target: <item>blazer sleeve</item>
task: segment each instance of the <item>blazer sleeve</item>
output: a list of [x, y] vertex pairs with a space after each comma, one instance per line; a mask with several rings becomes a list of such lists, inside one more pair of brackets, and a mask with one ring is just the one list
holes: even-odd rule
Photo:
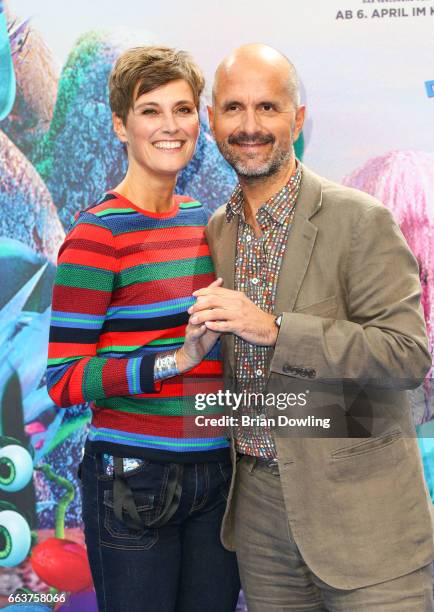
[[383, 206], [376, 205], [367, 209], [353, 229], [351, 247], [346, 266], [346, 296], [347, 320], [327, 318], [304, 313], [290, 312], [284, 313], [271, 365], [271, 371], [289, 376], [314, 378], [323, 382], [350, 379], [386, 387], [413, 388], [419, 385], [431, 366], [425, 323], [420, 302], [421, 289], [417, 263], [391, 213]]

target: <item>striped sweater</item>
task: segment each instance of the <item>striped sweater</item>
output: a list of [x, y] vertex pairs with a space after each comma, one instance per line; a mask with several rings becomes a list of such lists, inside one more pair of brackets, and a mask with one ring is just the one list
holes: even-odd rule
[[215, 393], [222, 388], [222, 368], [217, 345], [199, 365], [183, 375], [154, 384], [153, 371], [156, 352], [181, 347], [188, 318], [187, 310], [194, 301], [191, 292], [212, 282], [215, 276], [204, 232], [206, 214], [201, 204], [187, 197], [175, 196], [172, 210], [161, 214], [144, 211], [116, 192], [108, 192], [97, 204], [78, 214], [59, 252], [57, 272], [53, 292], [47, 376], [47, 385], [50, 396], [58, 406], [68, 406], [91, 401], [92, 417], [87, 444], [97, 452], [108, 452], [117, 456], [146, 457], [157, 460], [191, 462], [219, 460], [228, 453], [228, 442], [222, 428], [200, 427], [194, 420], [200, 414], [220, 415], [222, 409], [210, 406], [199, 413], [195, 406], [195, 394]]

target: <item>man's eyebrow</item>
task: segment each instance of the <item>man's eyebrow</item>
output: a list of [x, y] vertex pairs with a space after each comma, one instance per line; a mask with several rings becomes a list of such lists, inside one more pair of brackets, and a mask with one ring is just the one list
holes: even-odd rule
[[235, 105], [242, 106], [242, 104], [240, 101], [233, 99], [234, 100], [230, 100], [222, 102], [221, 106], [225, 109], [231, 106]]

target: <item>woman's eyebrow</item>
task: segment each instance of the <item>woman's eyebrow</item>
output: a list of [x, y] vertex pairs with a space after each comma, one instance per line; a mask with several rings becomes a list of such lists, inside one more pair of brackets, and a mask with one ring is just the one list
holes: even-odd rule
[[[147, 106], [159, 106], [159, 103], [151, 101], [145, 101], [147, 102], [142, 102], [133, 107], [135, 110]], [[174, 106], [182, 105], [185, 104], [189, 104], [193, 105], [195, 103], [191, 100], [180, 100], [176, 102], [175, 102]]]

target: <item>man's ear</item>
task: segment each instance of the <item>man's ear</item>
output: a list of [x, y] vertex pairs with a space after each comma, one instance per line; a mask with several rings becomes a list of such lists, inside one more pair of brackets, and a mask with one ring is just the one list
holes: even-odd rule
[[306, 110], [306, 106], [302, 105], [297, 108], [296, 113], [295, 119], [294, 134], [293, 138], [295, 142], [299, 136], [302, 130], [304, 122]]
[[120, 117], [115, 113], [113, 111], [112, 116], [113, 128], [116, 135], [121, 142], [126, 143], [127, 143], [127, 136], [124, 123], [121, 117]]
[[207, 108], [209, 124], [211, 131], [214, 137], [214, 114], [213, 107], [208, 105]]

